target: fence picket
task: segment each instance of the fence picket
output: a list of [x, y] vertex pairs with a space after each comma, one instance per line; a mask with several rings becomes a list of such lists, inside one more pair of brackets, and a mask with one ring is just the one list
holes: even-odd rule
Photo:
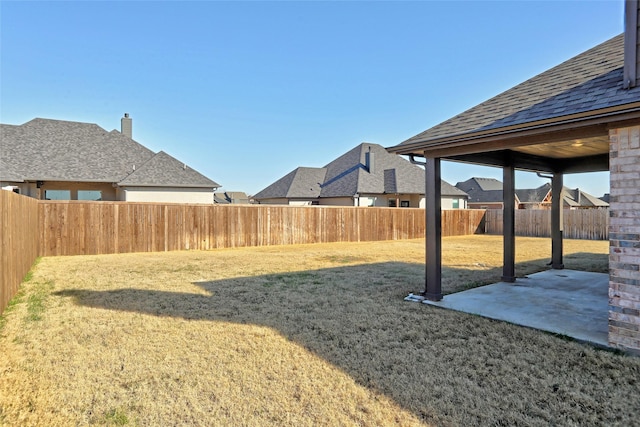
[[[206, 250], [216, 248], [330, 242], [370, 241], [425, 238], [425, 213], [424, 209], [314, 206], [308, 207], [265, 205], [195, 205], [116, 202], [42, 201], [0, 190], [0, 314], [17, 291], [20, 282], [38, 256], [78, 255], [185, 250]], [[485, 233], [502, 234], [502, 210], [444, 210], [442, 214], [442, 235], [447, 236]], [[564, 238], [608, 239], [608, 210], [603, 210], [564, 211]], [[516, 235], [550, 237], [550, 211], [518, 210], [516, 214]]]
[[[424, 210], [416, 209], [316, 206], [306, 207], [263, 205], [194, 205], [115, 202], [40, 201], [38, 205], [41, 218], [41, 233], [40, 252], [42, 256], [163, 251], [273, 245], [303, 243], [408, 239], [425, 237]], [[447, 210], [442, 212], [443, 236], [483, 233], [484, 210]]]
[[[573, 210], [565, 209], [563, 213], [563, 237], [571, 239], [608, 240], [609, 209], [587, 209]], [[515, 232], [517, 236], [546, 237], [551, 237], [551, 210], [515, 210]], [[503, 233], [503, 210], [486, 210], [485, 233], [499, 235]]]

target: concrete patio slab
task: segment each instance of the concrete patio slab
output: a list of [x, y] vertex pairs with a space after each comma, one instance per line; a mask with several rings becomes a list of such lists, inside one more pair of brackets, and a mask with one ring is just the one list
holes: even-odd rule
[[447, 295], [439, 302], [423, 300], [426, 304], [473, 314], [568, 336], [578, 340], [601, 346], [608, 346], [608, 292], [609, 274], [585, 272], [572, 270], [548, 270], [517, 279], [515, 283], [502, 282]]

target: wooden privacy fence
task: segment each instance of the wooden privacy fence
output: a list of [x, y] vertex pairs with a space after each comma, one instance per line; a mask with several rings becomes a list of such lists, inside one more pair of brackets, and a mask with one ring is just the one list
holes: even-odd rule
[[[609, 209], [585, 209], [573, 210], [565, 209], [563, 213], [563, 238], [595, 240], [608, 240]], [[551, 237], [551, 210], [515, 210], [515, 234], [519, 236], [546, 237]], [[486, 210], [485, 230], [486, 234], [503, 234], [503, 210]]]
[[[312, 243], [370, 241], [422, 238], [425, 232], [424, 209], [313, 206], [303, 207], [268, 205], [200, 205], [109, 202], [42, 201], [39, 205], [41, 218], [40, 237], [40, 254], [44, 256], [168, 251], [197, 249], [202, 250], [218, 248]], [[484, 210], [453, 210], [442, 212], [443, 235], [461, 235], [479, 233], [483, 229]]]
[[34, 199], [18, 195], [12, 192], [0, 190], [0, 315], [13, 296], [17, 293], [18, 287], [38, 256], [39, 240], [38, 201]]

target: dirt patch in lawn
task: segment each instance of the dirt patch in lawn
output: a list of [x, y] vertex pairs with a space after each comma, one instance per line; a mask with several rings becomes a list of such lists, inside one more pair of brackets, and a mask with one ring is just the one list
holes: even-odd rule
[[[640, 406], [640, 359], [600, 350], [551, 335], [490, 320], [403, 301], [404, 295], [424, 288], [424, 240], [391, 242], [351, 243], [232, 249], [210, 251], [43, 258], [4, 317], [0, 333], [0, 424], [11, 425], [371, 425], [528, 425], [533, 424], [628, 425], [636, 421]], [[502, 258], [500, 237], [470, 236], [443, 239], [444, 292], [499, 280]], [[608, 242], [565, 241], [566, 268], [606, 271]], [[549, 239], [517, 239], [517, 275], [546, 269], [550, 251]]]

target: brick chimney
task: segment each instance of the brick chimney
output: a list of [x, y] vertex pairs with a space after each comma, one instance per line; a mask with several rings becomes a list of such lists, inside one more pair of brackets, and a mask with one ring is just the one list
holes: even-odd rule
[[130, 118], [128, 113], [124, 113], [124, 117], [122, 118], [121, 119], [121, 133], [126, 136], [127, 136], [132, 139], [132, 119]]
[[639, 10], [639, 4], [638, 0], [625, 0], [625, 20], [624, 43], [624, 67], [623, 88], [628, 89], [635, 87], [640, 76], [640, 68], [638, 63], [640, 58], [638, 51], [640, 47], [638, 38]]

